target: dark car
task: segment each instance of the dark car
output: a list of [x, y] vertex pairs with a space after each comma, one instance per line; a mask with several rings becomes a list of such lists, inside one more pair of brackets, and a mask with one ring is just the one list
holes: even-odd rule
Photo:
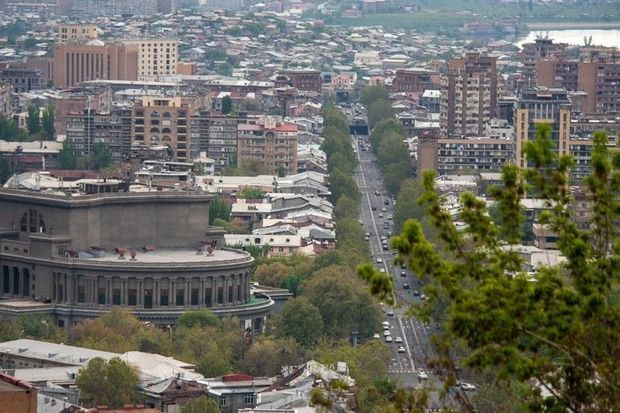
[[410, 289], [410, 287], [408, 283], [404, 283], [403, 285], [403, 289], [408, 289], [406, 290]]
[[372, 205], [371, 208], [374, 212], [375, 211], [377, 210], [377, 207], [374, 205]]
[[420, 292], [416, 290], [416, 291], [413, 292], [413, 295], [416, 296], [420, 296]]
[[385, 200], [384, 201], [384, 205], [387, 205], [385, 206], [389, 205], [389, 200], [387, 199]]
[[407, 275], [406, 271], [402, 270], [400, 273], [401, 277], [406, 277]]

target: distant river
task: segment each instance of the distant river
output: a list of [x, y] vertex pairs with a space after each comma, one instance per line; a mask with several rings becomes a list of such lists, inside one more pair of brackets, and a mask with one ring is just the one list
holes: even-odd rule
[[557, 30], [541, 31], [539, 30], [531, 31], [527, 36], [517, 39], [514, 44], [520, 47], [524, 43], [533, 43], [537, 36], [547, 36], [555, 41], [553, 43], [567, 43], [570, 45], [584, 45], [584, 37], [588, 37], [592, 36], [592, 44], [597, 45], [610, 47], [615, 46], [620, 48], [620, 29], [568, 29], [564, 30]]

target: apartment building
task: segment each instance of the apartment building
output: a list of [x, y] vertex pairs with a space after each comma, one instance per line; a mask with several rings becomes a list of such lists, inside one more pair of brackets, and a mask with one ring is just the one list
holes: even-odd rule
[[448, 139], [439, 139], [437, 142], [437, 172], [441, 175], [446, 175], [457, 174], [463, 171], [499, 172], [506, 163], [515, 161], [515, 140], [511, 137], [500, 138], [480, 137], [470, 137], [472, 138]]
[[321, 93], [322, 85], [321, 74], [319, 70], [307, 69], [297, 69], [293, 70], [288, 70], [284, 73], [288, 77], [289, 85], [299, 90], [310, 91]]
[[415, 93], [422, 94], [426, 90], [439, 88], [440, 80], [438, 72], [422, 68], [410, 68], [408, 69], [400, 69], [396, 70], [392, 88], [392, 93]]
[[79, 154], [86, 155], [91, 154], [94, 150], [95, 144], [99, 142], [103, 143], [110, 149], [113, 161], [120, 161], [129, 157], [132, 140], [131, 136], [132, 132], [132, 111], [130, 107], [126, 105], [114, 105], [111, 111], [107, 112], [100, 112], [90, 109], [86, 109], [81, 112], [68, 114], [65, 119], [66, 139], [71, 140]]
[[582, 100], [580, 107], [581, 111], [586, 113], [611, 114], [620, 113], [620, 61], [620, 55], [615, 48], [583, 48], [587, 50], [581, 53], [580, 59], [570, 59], [563, 56], [539, 60], [536, 66], [536, 85], [554, 88], [564, 88], [569, 91], [578, 91]]
[[276, 174], [284, 172], [288, 175], [297, 173], [297, 154], [298, 132], [297, 125], [280, 121], [272, 117], [265, 117], [260, 119], [254, 124], [239, 124], [238, 129], [238, 135], [237, 156], [238, 162], [249, 161], [257, 161], [261, 163], [266, 173]]
[[177, 73], [178, 57], [178, 43], [176, 40], [164, 39], [160, 40], [151, 38], [124, 42], [127, 44], [137, 48], [138, 57], [137, 68], [137, 77], [139, 81], [157, 80], [164, 76], [174, 75]]
[[58, 26], [58, 41], [65, 41], [81, 39], [94, 39], [98, 38], [98, 29], [96, 25], [90, 24], [62, 24]]
[[562, 155], [568, 154], [570, 150], [569, 146], [571, 125], [571, 104], [566, 89], [550, 88], [539, 86], [539, 87], [524, 89], [518, 99], [515, 122], [516, 136], [516, 157], [517, 165], [521, 167], [527, 167], [527, 161], [523, 149], [524, 143], [535, 138], [537, 124], [549, 124], [552, 129], [552, 139], [558, 152]]
[[238, 137], [238, 125], [241, 123], [247, 123], [247, 118], [220, 115], [214, 114], [208, 111], [199, 111], [190, 117], [190, 129], [191, 153], [192, 159], [197, 157], [200, 152], [206, 152], [207, 157], [214, 160], [214, 170], [216, 174], [220, 174], [226, 167], [233, 164], [237, 153]]
[[157, 146], [161, 145], [168, 146], [172, 154], [172, 160], [184, 162], [190, 159], [190, 154], [188, 126], [189, 113], [190, 109], [188, 104], [182, 101], [180, 96], [169, 97], [165, 96], [143, 96], [141, 104], [134, 105], [132, 126], [133, 130], [133, 143], [149, 146], [153, 145]]
[[557, 59], [566, 55], [568, 45], [564, 43], [553, 43], [553, 39], [538, 37], [534, 43], [527, 43], [522, 45], [522, 50], [520, 55], [523, 68], [522, 72], [526, 80], [532, 87], [536, 79], [536, 64], [542, 59]]
[[78, 40], [57, 43], [54, 48], [53, 77], [55, 87], [60, 88], [71, 87], [85, 81], [104, 79], [109, 80], [137, 80], [138, 68], [138, 50], [135, 45], [121, 42], [104, 42], [98, 39]]
[[498, 77], [496, 67], [496, 58], [482, 55], [478, 53], [468, 53], [462, 58], [449, 60], [446, 75], [442, 76], [440, 118], [442, 132], [447, 136], [483, 136], [484, 126], [493, 118], [497, 117], [497, 93]]

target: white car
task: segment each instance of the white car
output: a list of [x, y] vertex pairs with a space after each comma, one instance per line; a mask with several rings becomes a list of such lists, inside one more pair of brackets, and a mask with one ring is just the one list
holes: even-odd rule
[[427, 373], [425, 371], [421, 370], [419, 370], [417, 375], [418, 379], [422, 380], [424, 379], [428, 379], [429, 377]]
[[379, 339], [381, 338], [380, 334], [376, 333], [373, 335], [373, 339]]
[[395, 339], [395, 343], [402, 343], [403, 341], [401, 337], [399, 336], [398, 335]]
[[406, 353], [406, 351], [405, 347], [401, 345], [401, 346], [398, 347], [398, 353]]
[[428, 297], [424, 294], [421, 294], [420, 297], [421, 300], [427, 300]]
[[389, 317], [393, 317], [394, 316], [394, 312], [391, 310], [387, 312], [387, 316]]
[[383, 336], [386, 337], [387, 337], [391, 335], [390, 331], [388, 330], [390, 329], [386, 329], [385, 331], [384, 329]]
[[382, 322], [382, 326], [385, 328], [383, 329], [387, 328], [391, 327], [390, 326], [389, 320], [388, 322], [387, 320]]
[[393, 341], [391, 336], [387, 336], [386, 338], [385, 336], [385, 342], [388, 343], [392, 343], [392, 341]]
[[461, 383], [460, 387], [461, 387], [462, 390], [467, 391], [475, 391], [476, 389], [476, 388], [473, 384], [467, 383]]
[[381, 264], [383, 263], [383, 259], [379, 257], [379, 258], [376, 259], [376, 263]]

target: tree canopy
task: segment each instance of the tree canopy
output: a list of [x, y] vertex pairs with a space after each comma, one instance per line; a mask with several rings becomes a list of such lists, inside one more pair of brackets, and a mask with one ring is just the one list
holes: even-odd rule
[[190, 399], [180, 408], [180, 413], [221, 413], [221, 411], [218, 403], [213, 399], [208, 398], [207, 396], [196, 398]]
[[[422, 317], [434, 317], [445, 328], [438, 342], [441, 355], [437, 363], [446, 369], [446, 386], [455, 382], [456, 370], [450, 351], [458, 343], [465, 345], [467, 350], [463, 363], [476, 370], [492, 369], [498, 382], [524, 383], [524, 400], [532, 411], [553, 411], [594, 412], [619, 410], [618, 385], [620, 378], [617, 361], [620, 356], [620, 301], [618, 297], [620, 273], [620, 238], [618, 234], [620, 218], [620, 154], [610, 154], [605, 133], [594, 133], [592, 156], [592, 174], [584, 181], [592, 207], [589, 231], [579, 228], [572, 219], [573, 198], [567, 175], [574, 162], [569, 156], [559, 156], [551, 139], [549, 125], [538, 125], [535, 139], [523, 147], [531, 167], [523, 170], [514, 165], [506, 165], [502, 174], [503, 186], [492, 191], [502, 219], [497, 223], [488, 217], [486, 204], [470, 193], [461, 194], [461, 219], [466, 225], [465, 231], [457, 231], [448, 212], [442, 210], [442, 198], [435, 192], [433, 175], [426, 172], [423, 182], [425, 191], [422, 200], [445, 250], [442, 255], [426, 237], [418, 220], [406, 220], [402, 232], [392, 242], [402, 260], [420, 276], [428, 278], [430, 303], [415, 311]], [[524, 215], [520, 202], [526, 192], [538, 194], [548, 208], [538, 219], [557, 235], [557, 245], [566, 260], [563, 264], [542, 267], [532, 276], [527, 273], [518, 249], [510, 247], [521, 242]], [[440, 314], [433, 313], [440, 301], [445, 303]], [[474, 407], [467, 403], [463, 409], [471, 411]]]
[[112, 358], [108, 361], [102, 358], [98, 357], [89, 361], [86, 367], [80, 370], [76, 378], [76, 384], [80, 390], [80, 396], [82, 400], [91, 406], [107, 405], [111, 408], [117, 408], [129, 403], [133, 403], [139, 400], [138, 394], [134, 391], [139, 382], [139, 378], [136, 368], [117, 357]]

